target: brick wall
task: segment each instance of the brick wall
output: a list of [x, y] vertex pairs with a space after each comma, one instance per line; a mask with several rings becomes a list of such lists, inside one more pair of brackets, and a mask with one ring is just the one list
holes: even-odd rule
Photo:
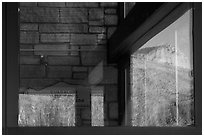
[[[118, 4], [113, 2], [107, 3], [103, 2], [79, 3], [62, 2], [58, 3], [53, 3], [51, 2], [47, 3], [43, 2], [39, 3], [33, 2], [28, 3], [20, 3], [20, 50], [21, 48], [20, 57], [20, 84], [21, 88], [32, 88], [39, 90], [52, 85], [60, 81], [76, 86], [80, 85], [88, 87], [93, 85], [105, 87], [104, 95], [105, 103], [105, 125], [110, 125], [112, 126], [117, 125], [118, 112], [117, 95], [117, 67], [113, 64], [107, 64], [106, 55], [107, 57], [107, 39], [110, 38], [114, 31], [116, 30], [118, 22], [117, 9]], [[93, 73], [97, 65], [101, 63], [102, 61], [102, 79], [98, 82], [93, 82], [96, 78], [92, 77], [100, 77], [98, 73]], [[80, 110], [82, 117], [82, 123], [86, 123], [87, 117], [83, 112], [87, 114], [86, 109]], [[24, 51], [29, 50], [31, 51]]]

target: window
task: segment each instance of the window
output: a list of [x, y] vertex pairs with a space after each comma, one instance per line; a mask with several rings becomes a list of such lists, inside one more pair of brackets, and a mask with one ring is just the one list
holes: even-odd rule
[[132, 118], [132, 126], [189, 126], [194, 124], [194, 99], [193, 78], [192, 74], [193, 70], [192, 39], [192, 10], [189, 10], [172, 24], [155, 36], [134, 53], [131, 56], [131, 90]]

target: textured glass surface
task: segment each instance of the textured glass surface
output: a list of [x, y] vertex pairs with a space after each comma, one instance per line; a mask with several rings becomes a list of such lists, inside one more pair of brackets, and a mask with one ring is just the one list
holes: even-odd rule
[[92, 126], [104, 126], [104, 99], [103, 94], [93, 94], [91, 97], [91, 105], [92, 121]]
[[176, 21], [164, 30], [150, 40], [143, 46], [138, 50], [131, 56], [131, 92], [132, 114], [131, 118], [132, 126], [186, 126], [193, 125], [194, 121], [193, 108], [193, 78], [191, 74], [193, 69], [192, 56], [192, 44], [191, 15], [191, 11], [188, 11], [181, 17]]
[[18, 122], [19, 126], [75, 126], [75, 95], [51, 95], [53, 94], [47, 95], [39, 95], [23, 94], [19, 94], [19, 117]]

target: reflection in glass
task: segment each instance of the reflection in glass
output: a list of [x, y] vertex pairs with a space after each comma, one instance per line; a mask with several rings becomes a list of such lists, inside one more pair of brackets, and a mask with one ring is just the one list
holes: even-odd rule
[[19, 118], [18, 122], [19, 126], [75, 126], [75, 96], [74, 94], [60, 95], [51, 95], [53, 94], [47, 95], [41, 95], [23, 94], [19, 94]]
[[91, 104], [91, 110], [92, 116], [91, 114], [92, 119], [91, 117], [92, 121], [92, 126], [104, 126], [104, 100], [103, 91], [103, 87], [94, 87], [93, 89], [92, 87]]
[[191, 19], [192, 11], [190, 10], [172, 24], [154, 37], [145, 44], [131, 56], [131, 92], [132, 114], [131, 118], [132, 126], [188, 126], [194, 124], [193, 105], [193, 79], [191, 75], [190, 75], [193, 69], [192, 62], [192, 36]]

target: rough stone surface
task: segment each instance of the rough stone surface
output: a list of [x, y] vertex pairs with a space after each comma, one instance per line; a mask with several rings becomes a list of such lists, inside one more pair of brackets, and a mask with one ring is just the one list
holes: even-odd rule
[[79, 44], [84, 45], [91, 44], [95, 45], [97, 41], [97, 36], [93, 34], [71, 34], [71, 42], [70, 40], [71, 44]]
[[116, 15], [105, 15], [105, 25], [117, 25], [118, 21], [118, 16]]
[[49, 44], [51, 45], [45, 44], [37, 44], [39, 45], [35, 45], [34, 48], [36, 51], [33, 53], [36, 55], [68, 55], [68, 53], [69, 52], [65, 51], [66, 50], [70, 47], [69, 46], [68, 44]]
[[63, 2], [38, 2], [38, 6], [47, 7], [65, 7], [65, 3]]
[[30, 7], [37, 6], [37, 2], [20, 2], [20, 7], [27, 6], [25, 7]]
[[40, 24], [39, 27], [39, 31], [42, 32], [65, 32], [76, 33], [74, 32], [78, 33], [81, 33], [88, 32], [88, 26], [85, 24]]
[[38, 32], [20, 32], [20, 43], [30, 44], [29, 43], [31, 44], [40, 42], [39, 41], [39, 36]]
[[117, 7], [118, 3], [116, 2], [102, 2], [99, 4], [103, 7]]
[[98, 3], [96, 2], [66, 2], [66, 6], [69, 7], [98, 7]]
[[20, 11], [20, 21], [23, 22], [59, 22], [59, 9], [55, 8], [43, 8], [45, 7], [41, 8], [37, 7], [27, 8], [22, 7]]
[[40, 64], [40, 56], [20, 56], [20, 64]]
[[41, 78], [45, 77], [45, 66], [39, 65], [20, 65], [20, 78]]
[[48, 59], [48, 64], [51, 65], [79, 65], [79, 57], [73, 56], [75, 57], [71, 56], [59, 56], [61, 57], [57, 56], [49, 56]]
[[84, 8], [64, 8], [60, 9], [60, 22], [65, 23], [79, 23], [88, 22], [88, 10]]
[[103, 8], [96, 8], [94, 9], [90, 9], [89, 12], [89, 20], [102, 20], [104, 17], [104, 12]]
[[116, 14], [117, 12], [117, 10], [113, 8], [108, 8], [110, 9], [105, 9], [105, 14]]
[[106, 31], [105, 27], [89, 27], [89, 32], [92, 33], [101, 33], [99, 34], [104, 33], [106, 32]]
[[47, 74], [49, 78], [71, 78], [72, 72], [71, 71], [71, 67], [69, 66], [48, 66], [47, 70], [48, 74]]
[[77, 72], [73, 73], [73, 78], [76, 79], [87, 79], [88, 76], [87, 73], [81, 72]]
[[37, 31], [38, 29], [38, 24], [25, 24], [21, 23], [20, 26], [20, 30], [29, 31]]
[[76, 66], [72, 68], [72, 71], [79, 72], [85, 72], [89, 69], [86, 67], [78, 67]]
[[49, 42], [55, 42], [53, 43], [62, 42], [69, 42], [70, 40], [70, 34], [41, 34], [40, 37], [41, 42], [46, 42], [44, 43]]

